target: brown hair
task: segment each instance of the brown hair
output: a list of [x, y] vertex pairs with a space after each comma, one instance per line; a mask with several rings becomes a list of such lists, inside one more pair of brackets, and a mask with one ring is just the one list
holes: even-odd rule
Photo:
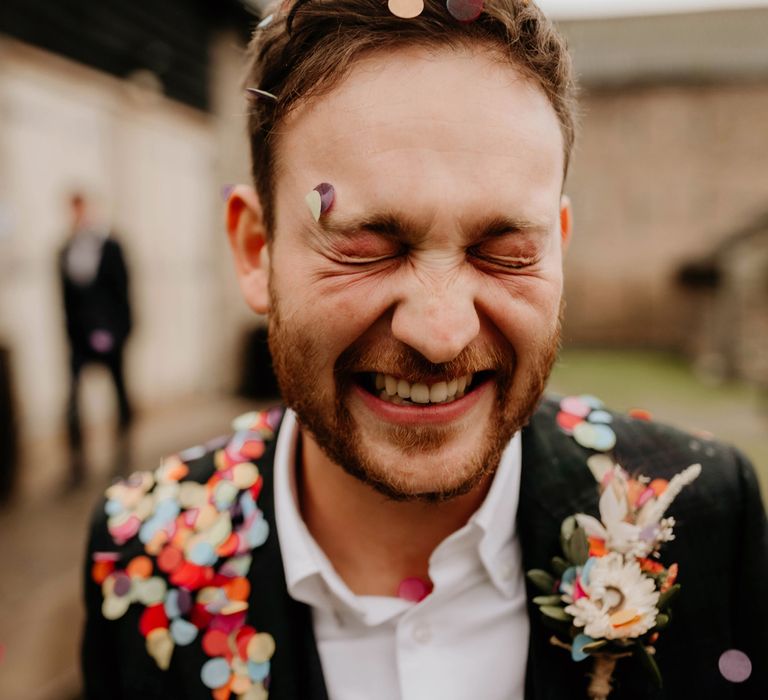
[[257, 29], [247, 51], [248, 67], [245, 85], [272, 93], [277, 99], [257, 98], [252, 100], [248, 123], [254, 181], [264, 209], [264, 223], [270, 236], [275, 222], [273, 207], [276, 129], [292, 108], [302, 101], [327, 93], [337, 85], [363, 55], [415, 45], [433, 49], [445, 47], [459, 48], [487, 46], [535, 80], [548, 96], [560, 122], [564, 143], [566, 173], [575, 136], [575, 90], [571, 60], [564, 39], [533, 2], [526, 0], [485, 0], [483, 12], [475, 22], [462, 23], [452, 18], [443, 1], [425, 0], [424, 11], [415, 19], [400, 19], [389, 11], [386, 0], [296, 0], [291, 6], [287, 0], [267, 25]]

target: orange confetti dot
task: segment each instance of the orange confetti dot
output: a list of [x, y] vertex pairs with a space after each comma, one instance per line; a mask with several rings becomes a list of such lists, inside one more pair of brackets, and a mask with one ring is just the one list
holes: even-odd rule
[[233, 555], [237, 549], [239, 540], [236, 533], [231, 533], [229, 537], [216, 549], [216, 553], [223, 558], [227, 558]]
[[223, 586], [225, 592], [230, 601], [247, 601], [250, 593], [250, 583], [246, 577], [238, 577], [233, 579]]
[[589, 548], [589, 552], [590, 556], [596, 557], [600, 557], [605, 556], [607, 552], [604, 540], [594, 537], [588, 537]]
[[648, 411], [644, 409], [634, 408], [636, 409], [631, 409], [628, 413], [629, 416], [638, 420], [648, 421], [652, 421], [652, 414]]
[[176, 481], [180, 481], [188, 475], [189, 469], [187, 465], [183, 462], [179, 462], [179, 463], [171, 467], [166, 474], [166, 476], [169, 480]]
[[649, 484], [649, 488], [653, 490], [657, 498], [663, 494], [666, 490], [668, 486], [668, 481], [664, 479], [655, 479]]
[[146, 556], [143, 555], [133, 558], [126, 568], [126, 571], [129, 576], [144, 579], [152, 575], [153, 565], [151, 559]]
[[108, 561], [98, 561], [94, 563], [91, 571], [94, 582], [99, 585], [102, 585], [107, 576], [116, 568], [114, 562]]
[[231, 683], [231, 679], [227, 684], [217, 689], [212, 690], [212, 697], [216, 700], [229, 700], [232, 692]]
[[679, 571], [678, 563], [673, 563], [668, 569], [667, 577], [661, 587], [661, 593], [665, 592], [671, 588], [675, 583], [677, 579]]

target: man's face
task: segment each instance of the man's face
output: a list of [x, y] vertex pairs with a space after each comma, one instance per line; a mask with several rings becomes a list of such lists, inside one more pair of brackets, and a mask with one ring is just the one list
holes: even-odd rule
[[[561, 207], [563, 144], [557, 117], [541, 88], [486, 52], [404, 50], [363, 59], [333, 92], [300, 106], [283, 125], [279, 141], [275, 201], [276, 220], [270, 252], [270, 341], [281, 389], [310, 435], [332, 460], [392, 498], [440, 499], [467, 492], [495, 469], [506, 442], [527, 420], [542, 391], [557, 350], [562, 286], [562, 249], [569, 213]], [[323, 181], [336, 188], [333, 207], [316, 223], [305, 201], [306, 194]]]

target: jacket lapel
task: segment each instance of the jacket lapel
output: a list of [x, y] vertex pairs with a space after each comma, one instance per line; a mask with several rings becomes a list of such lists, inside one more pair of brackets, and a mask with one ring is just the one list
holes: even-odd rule
[[249, 577], [251, 585], [250, 604], [250, 622], [257, 630], [269, 632], [275, 639], [276, 648], [271, 664], [270, 700], [327, 700], [327, 693], [314, 635], [311, 611], [309, 607], [292, 599], [288, 594], [275, 519], [273, 470], [276, 439], [268, 443], [268, 449], [259, 461], [259, 468], [264, 481], [259, 500], [259, 506], [271, 528], [268, 539], [263, 546], [253, 551], [253, 561]]

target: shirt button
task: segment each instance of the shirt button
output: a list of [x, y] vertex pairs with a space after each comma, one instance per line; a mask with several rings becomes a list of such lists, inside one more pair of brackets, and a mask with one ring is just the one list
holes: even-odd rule
[[426, 644], [430, 642], [432, 638], [432, 633], [428, 624], [424, 623], [417, 623], [413, 629], [412, 634], [414, 641], [420, 644]]

